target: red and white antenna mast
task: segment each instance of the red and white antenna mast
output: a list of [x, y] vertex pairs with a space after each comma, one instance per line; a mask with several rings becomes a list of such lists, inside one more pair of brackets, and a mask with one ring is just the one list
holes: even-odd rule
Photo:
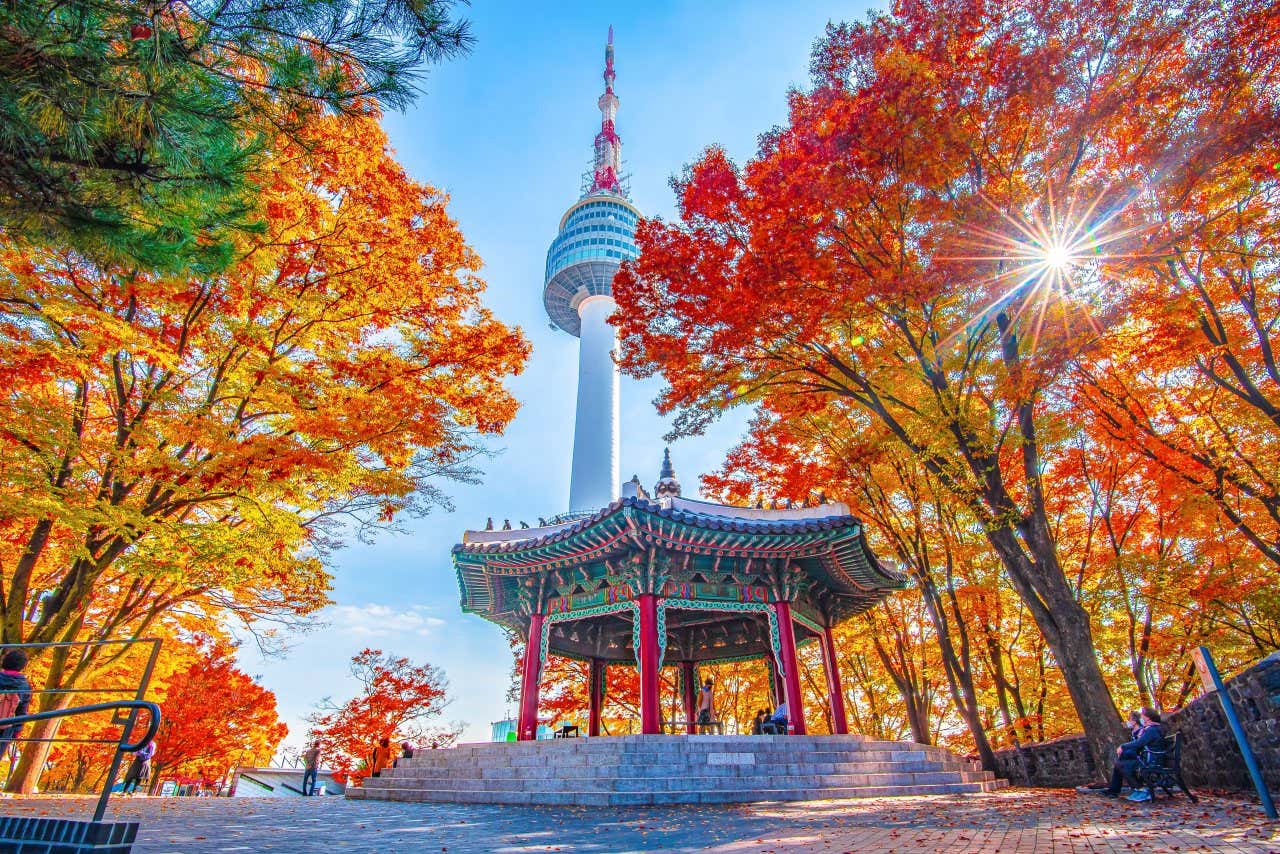
[[615, 129], [615, 118], [619, 102], [612, 86], [616, 76], [614, 68], [613, 29], [610, 25], [605, 54], [605, 68], [604, 72], [605, 90], [597, 102], [602, 115], [601, 131], [595, 136], [593, 174], [589, 194], [607, 192], [622, 195], [620, 178], [621, 170], [621, 140]]

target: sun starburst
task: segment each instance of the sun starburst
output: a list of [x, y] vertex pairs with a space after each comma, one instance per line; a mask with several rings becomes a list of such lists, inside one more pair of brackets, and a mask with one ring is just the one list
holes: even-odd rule
[[1044, 204], [1025, 216], [1011, 214], [984, 197], [1008, 227], [1000, 231], [972, 225], [967, 228], [972, 254], [940, 256], [938, 260], [989, 263], [993, 266], [985, 293], [992, 295], [947, 341], [960, 339], [1002, 312], [1014, 320], [1030, 318], [1033, 348], [1037, 345], [1048, 308], [1057, 299], [1078, 296], [1096, 282], [1095, 267], [1099, 263], [1129, 256], [1115, 251], [1118, 243], [1133, 233], [1133, 229], [1117, 227], [1116, 221], [1130, 200], [1126, 199], [1102, 209], [1104, 193], [1080, 210], [1071, 202], [1061, 211], [1050, 193]]

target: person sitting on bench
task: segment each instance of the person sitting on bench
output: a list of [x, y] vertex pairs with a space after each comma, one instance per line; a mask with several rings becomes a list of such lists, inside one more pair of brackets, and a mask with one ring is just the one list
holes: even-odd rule
[[[1142, 725], [1135, 738], [1117, 747], [1117, 759], [1114, 766], [1109, 786], [1098, 793], [1106, 797], [1118, 797], [1126, 777], [1136, 786], [1138, 785], [1135, 774], [1142, 752], [1149, 747], [1162, 745], [1165, 737], [1160, 721], [1160, 714], [1150, 707], [1143, 707], [1140, 711]], [[1150, 794], [1144, 790], [1137, 790], [1130, 796], [1130, 800], [1143, 801], [1150, 799]]]
[[784, 701], [775, 710], [772, 716], [762, 724], [762, 732], [765, 734], [787, 734], [788, 714], [788, 704]]

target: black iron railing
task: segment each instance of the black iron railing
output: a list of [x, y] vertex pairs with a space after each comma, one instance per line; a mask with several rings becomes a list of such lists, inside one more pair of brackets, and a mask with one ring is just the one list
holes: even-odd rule
[[[118, 712], [128, 710], [129, 714], [121, 733], [94, 815], [93, 821], [101, 821], [104, 816], [110, 793], [114, 785], [123, 754], [138, 751], [156, 737], [161, 721], [161, 712], [159, 706], [153, 702], [130, 700], [121, 700], [42, 712], [0, 719], [0, 731], [15, 725], [107, 711]], [[128, 738], [135, 727], [138, 711], [148, 711], [148, 723], [141, 737], [134, 740]]]
[[[125, 656], [141, 648], [145, 657], [136, 683], [120, 687], [32, 687], [30, 708], [34, 709], [42, 697], [46, 706], [69, 702], [75, 698], [100, 699], [96, 702], [30, 712], [26, 715], [0, 719], [0, 731], [12, 726], [84, 715], [112, 712], [110, 724], [121, 727], [118, 737], [102, 738], [65, 737], [55, 736], [47, 738], [18, 735], [11, 748], [21, 744], [94, 744], [114, 746], [110, 763], [96, 806], [93, 821], [102, 821], [124, 755], [137, 751], [156, 736], [162, 718], [158, 705], [144, 700], [160, 651], [160, 639], [136, 639], [134, 640], [11, 644], [0, 647], [0, 654], [15, 649], [27, 652], [29, 660], [40, 654], [61, 655], [63, 671], [73, 671], [84, 662], [91, 661], [94, 670], [126, 661]], [[147, 711], [148, 721], [141, 737], [134, 737], [141, 711]]]

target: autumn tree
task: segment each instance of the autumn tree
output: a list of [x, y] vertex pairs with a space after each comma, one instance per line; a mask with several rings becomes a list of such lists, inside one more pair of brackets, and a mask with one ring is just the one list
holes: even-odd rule
[[[624, 366], [637, 376], [661, 372], [669, 384], [660, 407], [679, 411], [675, 433], [696, 432], [727, 403], [758, 403], [785, 425], [814, 411], [882, 429], [972, 515], [1045, 641], [1100, 763], [1123, 732], [1099, 661], [1089, 615], [1064, 568], [1048, 505], [1046, 472], [1063, 448], [1064, 378], [1116, 318], [1109, 278], [1167, 243], [1156, 219], [1117, 185], [1144, 175], [1165, 177], [1140, 184], [1167, 209], [1209, 186], [1202, 179], [1258, 142], [1261, 118], [1250, 109], [1219, 113], [1220, 98], [1198, 102], [1196, 78], [1213, 71], [1233, 104], [1257, 106], [1247, 95], [1267, 74], [1248, 59], [1263, 54], [1275, 26], [1253, 27], [1266, 3], [1190, 4], [1174, 19], [1158, 4], [947, 2], [899, 5], [864, 24], [832, 26], [814, 51], [812, 89], [791, 94], [789, 123], [765, 135], [758, 155], [741, 171], [718, 149], [710, 149], [676, 182], [680, 222], [649, 221], [640, 228], [641, 259], [625, 267], [615, 284]], [[1212, 135], [1187, 134], [1187, 112], [1215, 124]], [[1225, 42], [1232, 46], [1206, 55], [1197, 46]]]
[[[96, 583], [127, 553], [143, 555], [179, 567], [185, 555], [222, 570], [221, 588], [267, 566], [283, 585], [293, 574], [313, 575], [340, 522], [376, 529], [402, 511], [421, 512], [447, 500], [436, 483], [447, 478], [473, 478], [476, 437], [500, 431], [515, 413], [515, 403], [500, 382], [522, 366], [528, 345], [479, 305], [483, 283], [472, 273], [479, 261], [462, 240], [438, 193], [411, 180], [387, 153], [385, 138], [373, 119], [333, 117], [315, 125], [308, 158], [283, 139], [277, 169], [262, 194], [272, 217], [270, 233], [246, 247], [245, 258], [232, 273], [209, 279], [158, 279], [134, 270], [96, 267], [73, 253], [6, 253], [0, 284], [0, 344], [6, 388], [2, 436], [6, 487], [0, 495], [9, 548], [0, 608], [4, 642], [57, 640], [86, 609]], [[48, 592], [33, 619], [27, 619], [41, 572]]]
[[195, 643], [195, 654], [190, 664], [162, 683], [157, 694], [162, 713], [161, 726], [156, 739], [157, 749], [152, 761], [151, 792], [155, 793], [166, 776], [178, 775], [202, 780], [205, 785], [216, 786], [234, 764], [242, 764], [244, 757], [270, 758], [289, 730], [278, 718], [275, 695], [236, 666], [234, 648], [222, 643], [200, 640]]
[[[1064, 145], [1080, 138], [1061, 105], [1079, 102], [1079, 88], [1120, 87], [1127, 55], [1093, 68], [1076, 35], [1125, 17], [1094, 8], [1091, 19], [1077, 20], [1059, 3], [1050, 8], [952, 3], [905, 6], [860, 25], [832, 27], [814, 52], [814, 88], [792, 94], [790, 123], [765, 136], [758, 156], [741, 171], [718, 149], [709, 150], [676, 184], [681, 223], [647, 222], [640, 230], [641, 257], [617, 278], [624, 366], [634, 374], [662, 373], [669, 384], [661, 408], [679, 411], [677, 434], [699, 430], [724, 402], [759, 402], [782, 421], [824, 408], [881, 427], [973, 513], [1054, 651], [1098, 758], [1107, 754], [1122, 730], [1094, 649], [1089, 621], [1060, 565], [1043, 500], [1044, 388], [1054, 380], [1072, 344], [1037, 335], [1073, 323], [1074, 307], [1053, 298], [1047, 277], [1001, 278], [999, 262], [954, 261], [958, 241], [975, 228], [1002, 229], [1001, 215], [1022, 223], [1045, 217], [1048, 194], [1073, 173]], [[1055, 74], [1026, 72], [1054, 64]]]
[[319, 740], [322, 746], [322, 760], [332, 768], [340, 782], [366, 777], [364, 770], [374, 746], [381, 738], [389, 738], [394, 746], [405, 740], [424, 748], [432, 743], [439, 747], [451, 747], [460, 733], [460, 724], [431, 724], [449, 704], [447, 679], [439, 669], [430, 664], [415, 665], [407, 658], [386, 654], [376, 649], [366, 649], [352, 658], [351, 673], [361, 686], [361, 694], [339, 704], [328, 698], [320, 702], [317, 713], [307, 718], [312, 727], [307, 738]]
[[[334, 116], [309, 124], [306, 139], [282, 136], [261, 195], [268, 217], [268, 233], [245, 241], [238, 265], [217, 277], [171, 278], [95, 264], [75, 253], [4, 246], [0, 258], [0, 371], [8, 389], [0, 419], [0, 566], [0, 634], [6, 643], [137, 637], [161, 614], [179, 607], [220, 620], [231, 614], [249, 621], [305, 615], [327, 602], [326, 554], [350, 533], [363, 537], [395, 524], [396, 515], [447, 506], [446, 481], [474, 481], [481, 438], [502, 431], [516, 409], [501, 381], [522, 368], [528, 344], [481, 306], [478, 261], [447, 215], [443, 195], [411, 180], [391, 157], [375, 118]], [[43, 757], [32, 755], [17, 785], [32, 787]], [[70, 697], [65, 679], [41, 702]]]
[[[217, 785], [233, 765], [268, 761], [288, 729], [277, 718], [275, 696], [236, 667], [233, 645], [222, 639], [173, 633], [163, 626], [155, 632], [164, 642], [146, 695], [160, 704], [163, 716], [153, 768], [153, 790], [163, 778]], [[110, 713], [67, 718], [48, 757], [49, 766], [40, 783], [43, 791], [93, 791], [101, 788], [122, 728], [112, 723]], [[149, 646], [108, 663], [100, 662], [92, 677], [92, 692], [75, 696], [76, 704], [133, 697]]]
[[0, 223], [10, 240], [77, 250], [101, 260], [128, 261], [150, 269], [219, 269], [235, 258], [235, 231], [261, 228], [255, 174], [270, 163], [273, 146], [263, 127], [291, 133], [322, 113], [370, 115], [377, 102], [399, 108], [409, 103], [424, 65], [464, 52], [471, 40], [466, 23], [453, 18], [453, 0], [223, 0], [94, 0], [71, 3], [28, 0], [0, 7], [0, 207]]

